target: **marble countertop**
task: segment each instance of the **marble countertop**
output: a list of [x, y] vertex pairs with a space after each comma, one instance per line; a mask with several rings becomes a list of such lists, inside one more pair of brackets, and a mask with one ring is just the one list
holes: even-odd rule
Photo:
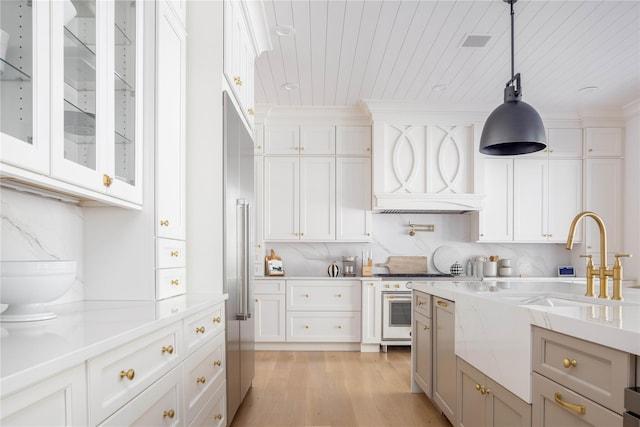
[[114, 347], [173, 323], [206, 308], [227, 300], [227, 295], [199, 294], [187, 294], [160, 301], [86, 301], [55, 305], [48, 307], [58, 316], [54, 319], [35, 322], [0, 323], [0, 390], [3, 396], [37, 382], [55, 373], [73, 367]]
[[[624, 302], [584, 297], [585, 283], [516, 281], [506, 282], [478, 282], [413, 282], [413, 289], [425, 292], [435, 296], [455, 301], [455, 350], [456, 354], [526, 401], [531, 403], [531, 324], [636, 355], [640, 355], [640, 289], [628, 287], [623, 289]], [[542, 304], [524, 304], [544, 295], [552, 306]]]

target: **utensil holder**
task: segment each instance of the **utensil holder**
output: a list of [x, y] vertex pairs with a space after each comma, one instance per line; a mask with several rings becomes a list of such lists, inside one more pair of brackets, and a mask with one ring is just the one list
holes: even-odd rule
[[483, 271], [483, 275], [486, 277], [495, 277], [497, 274], [497, 262], [493, 261], [486, 261], [485, 263], [484, 261]]

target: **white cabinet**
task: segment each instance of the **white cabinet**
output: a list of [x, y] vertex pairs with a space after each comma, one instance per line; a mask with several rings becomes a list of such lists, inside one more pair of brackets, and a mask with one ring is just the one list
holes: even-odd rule
[[[582, 161], [578, 159], [554, 159], [550, 160], [536, 159], [518, 159], [514, 159], [514, 207], [513, 211], [514, 241], [549, 242], [566, 242], [569, 227], [574, 216], [581, 211], [582, 203]], [[576, 235], [576, 241], [581, 241], [581, 234]]]
[[285, 324], [286, 326], [285, 284], [285, 280], [255, 280], [254, 284], [255, 308], [255, 325], [256, 329], [255, 338], [256, 342], [284, 342], [286, 339]]
[[342, 155], [371, 156], [371, 126], [336, 126], [336, 155]]
[[299, 150], [301, 154], [309, 155], [318, 154], [322, 155], [327, 154], [334, 154], [336, 150], [336, 138], [335, 127], [331, 125], [305, 125], [300, 127], [300, 145]]
[[360, 342], [361, 332], [361, 281], [313, 281], [291, 280], [286, 283], [287, 291], [287, 322], [286, 333], [288, 342]]
[[364, 241], [371, 240], [372, 232], [371, 191], [371, 159], [367, 157], [337, 157], [336, 162], [336, 204], [335, 208], [336, 224], [336, 231], [335, 240], [342, 241]]
[[3, 426], [87, 426], [87, 411], [85, 366], [82, 364], [57, 374], [41, 382], [36, 385], [2, 398], [0, 404], [2, 411], [0, 422]]
[[[378, 280], [363, 280], [362, 285], [362, 295], [361, 297], [362, 305], [361, 309], [362, 313], [362, 344], [380, 344], [381, 340], [381, 324], [380, 320], [382, 315], [382, 305], [381, 282]], [[375, 350], [378, 351], [379, 347], [375, 345]]]
[[[253, 221], [254, 221], [253, 230], [254, 233], [253, 240], [255, 246], [253, 252], [254, 258], [253, 263], [254, 277], [265, 276], [265, 252], [263, 226], [263, 202], [263, 189], [264, 162], [262, 156], [255, 156], [254, 161], [254, 199], [255, 203]], [[261, 127], [259, 124], [256, 128]]]
[[457, 396], [456, 381], [456, 368], [455, 343], [455, 304], [451, 301], [434, 297], [432, 308], [433, 329], [432, 334], [432, 379], [433, 383], [432, 390], [432, 400], [454, 426], [456, 424], [456, 400]]
[[[607, 229], [607, 248], [610, 264], [614, 253], [624, 252], [623, 239], [623, 220], [624, 202], [622, 189], [624, 172], [623, 170], [624, 162], [622, 158], [622, 129], [616, 128], [587, 128], [585, 132], [586, 156], [585, 161], [585, 178], [584, 182], [585, 192], [585, 210], [597, 213], [603, 220]], [[595, 260], [599, 260], [599, 230], [594, 221], [584, 221], [586, 252], [594, 255]]]
[[[458, 425], [466, 427], [476, 426], [485, 427], [497, 427], [501, 426], [518, 427], [531, 427], [531, 406], [463, 360], [458, 357], [457, 361], [458, 413]], [[561, 426], [568, 425], [560, 423], [551, 425]]]
[[510, 158], [485, 158], [484, 165], [485, 203], [483, 210], [479, 213], [479, 241], [513, 241], [513, 160]]
[[235, 0], [224, 1], [224, 74], [241, 108], [242, 112], [250, 127], [253, 127], [254, 107], [254, 66], [256, 54], [256, 49], [252, 41], [248, 23], [243, 2]]
[[144, 204], [141, 212], [112, 208], [87, 208], [84, 212], [84, 299], [135, 300], [158, 300], [185, 293], [187, 288], [185, 226], [185, 88], [186, 33], [174, 11], [166, 1], [145, 2], [146, 39], [155, 42], [146, 47], [156, 50], [156, 55], [147, 55], [145, 111], [146, 126], [154, 130], [155, 146], [151, 138], [144, 158], [146, 166]]
[[336, 135], [335, 126], [331, 125], [270, 125], [265, 127], [264, 153], [268, 155], [334, 155], [336, 152]]
[[264, 240], [308, 240], [323, 241], [335, 239], [335, 159], [330, 157], [264, 157]]
[[142, 172], [143, 32], [143, 15], [145, 2], [102, 2], [93, 0], [79, 3], [74, 7], [71, 2], [39, 2], [15, 1], [2, 2], [2, 26], [12, 31], [5, 70], [2, 74], [2, 173], [27, 183], [113, 204], [133, 207], [142, 204]]

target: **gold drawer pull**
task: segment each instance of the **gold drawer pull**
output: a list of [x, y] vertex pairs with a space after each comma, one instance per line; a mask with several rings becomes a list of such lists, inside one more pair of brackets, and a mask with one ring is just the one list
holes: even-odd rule
[[120, 379], [122, 379], [126, 377], [129, 380], [133, 380], [135, 376], [135, 371], [132, 369], [130, 369], [126, 371], [122, 370], [120, 373]]
[[169, 226], [169, 221], [167, 220], [161, 220], [160, 223], [161, 226]]
[[222, 360], [218, 360], [214, 361], [213, 365], [219, 367], [220, 367], [222, 362], [220, 361]]
[[168, 418], [173, 419], [175, 415], [175, 412], [172, 408], [171, 410], [163, 412], [163, 418], [170, 417]]
[[220, 420], [222, 419], [223, 415], [220, 413], [219, 413], [215, 415], [215, 419]]
[[556, 392], [554, 396], [554, 398], [555, 402], [567, 409], [574, 411], [580, 414], [585, 414], [586, 410], [585, 406], [568, 403], [563, 401], [560, 393]]
[[562, 362], [564, 368], [576, 367], [577, 365], [577, 361], [574, 359], [572, 359], [564, 358]]
[[179, 257], [179, 251], [171, 251], [170, 254], [171, 257]]
[[171, 285], [178, 286], [179, 286], [179, 280], [177, 279], [172, 279], [171, 281]]
[[170, 344], [169, 346], [165, 347], [163, 345], [162, 350], [162, 354], [166, 353], [165, 352], [169, 354], [173, 354], [174, 349], [173, 348]]
[[221, 317], [218, 316], [218, 317], [213, 318], [213, 322], [216, 323], [221, 323]]
[[418, 302], [418, 306], [421, 306], [425, 304], [425, 301], [419, 300]]
[[423, 330], [425, 331], [429, 330], [429, 327], [427, 326], [423, 326]]
[[448, 303], [440, 300], [438, 300], [437, 303], [439, 306], [444, 307], [448, 307]]
[[200, 383], [204, 384], [206, 380], [205, 381], [205, 377], [199, 377], [196, 379], [196, 383]]
[[197, 333], [205, 333], [205, 327], [203, 326], [199, 327], [197, 327], [195, 331]]

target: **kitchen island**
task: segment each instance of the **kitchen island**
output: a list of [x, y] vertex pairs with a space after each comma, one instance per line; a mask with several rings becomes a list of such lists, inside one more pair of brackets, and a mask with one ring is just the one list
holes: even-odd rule
[[[635, 363], [640, 351], [640, 289], [629, 287], [623, 289], [624, 302], [584, 297], [585, 285], [580, 283], [548, 282], [413, 282], [414, 295], [430, 296], [434, 301], [444, 299], [455, 304], [455, 325], [453, 332], [455, 355], [458, 359], [458, 388], [461, 384], [460, 364], [468, 364], [527, 404], [535, 402], [536, 394], [532, 385], [536, 380], [535, 366], [547, 362], [538, 360], [547, 356], [542, 347], [546, 341], [537, 337], [539, 331], [549, 331], [562, 342], [596, 343], [594, 349], [584, 351], [584, 363], [575, 368], [577, 362], [569, 357], [566, 362], [560, 357], [559, 361], [567, 364], [557, 372], [564, 376], [573, 369], [577, 372], [585, 369], [587, 356], [592, 355], [601, 359], [593, 370], [603, 373], [611, 365], [601, 353], [610, 350], [624, 356], [621, 364], [625, 370], [627, 385], [613, 387], [612, 396], [621, 397], [623, 389], [635, 381]], [[412, 386], [414, 391], [423, 390], [429, 395], [419, 378]], [[622, 398], [612, 409], [619, 415], [622, 411]], [[414, 355], [414, 381], [417, 361], [425, 355]], [[568, 345], [557, 354], [570, 353]]]

